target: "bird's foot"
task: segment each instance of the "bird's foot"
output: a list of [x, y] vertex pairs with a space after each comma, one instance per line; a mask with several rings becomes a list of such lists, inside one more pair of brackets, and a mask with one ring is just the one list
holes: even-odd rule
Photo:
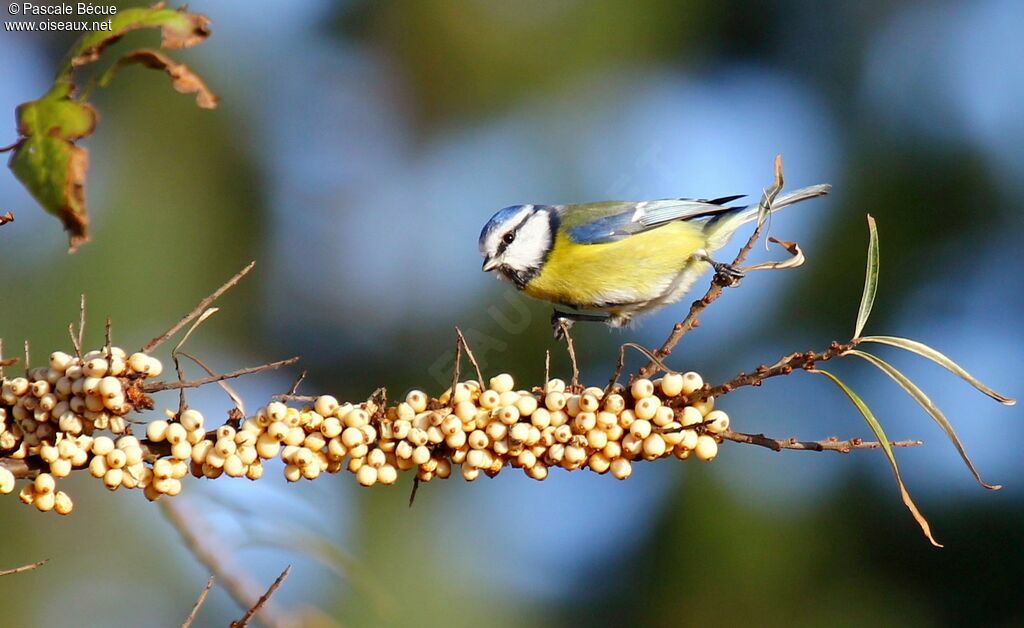
[[730, 264], [712, 261], [711, 263], [715, 273], [714, 279], [716, 283], [725, 287], [735, 287], [739, 285], [745, 274], [737, 268]]
[[553, 329], [555, 339], [560, 340], [564, 338], [567, 331], [577, 322], [608, 322], [608, 316], [563, 312], [553, 309], [550, 321]]

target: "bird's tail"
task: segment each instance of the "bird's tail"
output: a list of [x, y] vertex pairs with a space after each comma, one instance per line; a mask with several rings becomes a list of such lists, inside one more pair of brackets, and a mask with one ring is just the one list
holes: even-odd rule
[[[710, 252], [717, 250], [725, 245], [740, 226], [757, 219], [759, 211], [759, 204], [737, 208], [733, 211], [720, 214], [705, 223], [704, 229], [707, 239], [706, 249]], [[772, 205], [772, 212], [803, 201], [826, 195], [831, 191], [831, 184], [820, 184], [797, 190], [793, 192], [777, 197]]]

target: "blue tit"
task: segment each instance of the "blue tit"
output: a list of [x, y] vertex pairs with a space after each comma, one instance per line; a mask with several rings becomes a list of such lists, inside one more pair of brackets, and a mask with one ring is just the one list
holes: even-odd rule
[[[502, 208], [487, 223], [479, 236], [479, 250], [484, 259], [482, 271], [495, 271], [526, 295], [577, 311], [553, 313], [552, 323], [557, 326], [561, 321], [603, 321], [613, 327], [623, 327], [636, 316], [679, 301], [701, 275], [713, 267], [717, 272], [738, 275], [736, 270], [712, 260], [712, 254], [727, 243], [739, 227], [758, 218], [758, 206], [726, 206], [742, 196], [731, 196], [710, 200], [675, 199], [634, 202], [603, 202], [569, 205], [519, 205]], [[830, 192], [829, 185], [816, 185], [776, 198], [773, 211]]]

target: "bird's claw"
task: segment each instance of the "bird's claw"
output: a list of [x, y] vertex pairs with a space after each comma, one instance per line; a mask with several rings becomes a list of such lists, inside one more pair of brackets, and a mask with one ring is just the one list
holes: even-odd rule
[[555, 309], [552, 313], [550, 320], [554, 335], [555, 340], [562, 340], [565, 336], [566, 331], [574, 325], [575, 321]]
[[738, 285], [745, 276], [745, 274], [737, 268], [730, 264], [715, 262], [712, 264], [715, 271], [715, 282], [726, 287], [734, 287]]

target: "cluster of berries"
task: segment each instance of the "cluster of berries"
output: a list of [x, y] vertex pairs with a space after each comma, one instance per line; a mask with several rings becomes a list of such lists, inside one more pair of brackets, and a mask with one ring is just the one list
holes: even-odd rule
[[465, 480], [474, 480], [482, 473], [493, 476], [507, 466], [521, 468], [531, 479], [544, 480], [553, 466], [571, 470], [585, 468], [624, 479], [630, 476], [633, 462], [665, 457], [711, 459], [718, 453], [718, 434], [729, 428], [729, 417], [709, 399], [687, 405], [671, 402], [704, 386], [698, 373], [669, 374], [655, 381], [639, 378], [627, 390], [619, 385], [607, 393], [595, 387], [571, 392], [562, 380], [552, 379], [540, 390], [516, 390], [513, 378], [506, 373], [490, 379], [486, 388], [473, 380], [461, 382], [435, 400], [415, 389], [400, 404], [380, 408], [374, 400], [355, 406], [326, 395], [316, 398], [314, 405], [300, 409], [273, 402], [241, 426], [255, 435], [256, 461], [281, 454], [287, 480], [313, 479], [323, 472], [334, 473], [347, 468], [362, 486], [394, 483], [401, 471], [414, 470], [421, 481], [450, 477], [456, 464]]
[[[716, 456], [721, 433], [729, 428], [729, 417], [710, 398], [687, 404], [685, 397], [704, 386], [697, 373], [670, 373], [657, 380], [640, 379], [611, 389], [574, 388], [552, 378], [541, 388], [519, 391], [508, 373], [491, 378], [485, 386], [474, 380], [459, 383], [435, 399], [416, 389], [391, 407], [374, 397], [360, 404], [343, 403], [325, 394], [301, 409], [275, 400], [249, 418], [233, 418], [208, 432], [203, 415], [191, 407], [147, 424], [144, 440], [132, 435], [126, 413], [151, 407], [151, 400], [141, 393], [143, 380], [161, 374], [162, 363], [142, 352], [129, 356], [116, 347], [75, 357], [58, 351], [50, 356], [50, 367], [31, 369], [26, 376], [0, 380], [0, 458], [23, 460], [40, 472], [20, 492], [21, 500], [41, 510], [69, 514], [73, 502], [55, 483], [77, 469], [86, 469], [109, 489], [139, 489], [151, 500], [180, 493], [185, 475], [213, 479], [223, 475], [257, 480], [263, 476], [264, 461], [281, 458], [286, 479], [293, 482], [348, 470], [362, 486], [395, 484], [401, 471], [414, 471], [421, 482], [451, 476], [456, 466], [465, 480], [495, 475], [507, 466], [521, 468], [531, 479], [544, 480], [552, 468], [585, 469], [623, 479], [630, 476], [634, 462], [665, 457], [711, 459]], [[0, 493], [14, 492], [15, 475], [0, 465]]]
[[[32, 460], [48, 471], [39, 473], [20, 493], [21, 500], [34, 505], [41, 511], [54, 510], [62, 514], [68, 514], [74, 505], [64, 492], [55, 490], [56, 480], [67, 476], [76, 468], [87, 468], [110, 488], [145, 485], [148, 468], [143, 462], [143, 446], [131, 435], [125, 415], [138, 408], [133, 404], [133, 392], [143, 380], [159, 376], [164, 369], [160, 361], [142, 352], [129, 355], [118, 346], [74, 356], [58, 351], [50, 355], [49, 366], [29, 369], [26, 376], [0, 379], [0, 457], [16, 460]], [[13, 492], [15, 478], [9, 470], [0, 467], [0, 493]], [[120, 436], [116, 441], [102, 432]]]

